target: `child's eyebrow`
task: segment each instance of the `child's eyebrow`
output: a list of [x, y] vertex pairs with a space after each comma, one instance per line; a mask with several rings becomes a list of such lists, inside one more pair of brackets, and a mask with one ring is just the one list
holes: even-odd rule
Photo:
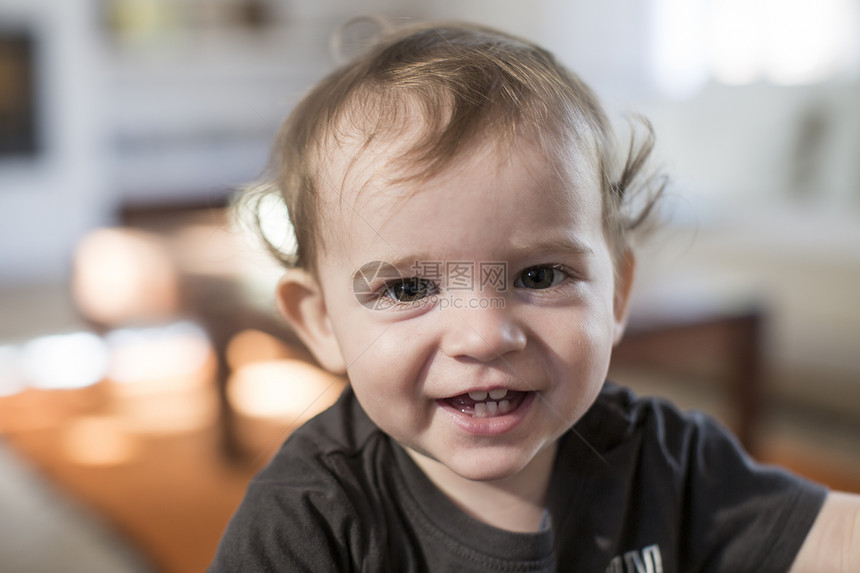
[[586, 243], [572, 237], [565, 237], [534, 243], [526, 244], [515, 248], [514, 251], [525, 255], [529, 255], [562, 252], [568, 254], [589, 255], [593, 254], [593, 249]]

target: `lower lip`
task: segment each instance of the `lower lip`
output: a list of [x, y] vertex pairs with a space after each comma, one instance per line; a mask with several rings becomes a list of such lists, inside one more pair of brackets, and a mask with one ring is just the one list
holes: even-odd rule
[[528, 392], [518, 407], [513, 411], [507, 414], [493, 417], [478, 418], [462, 412], [453, 407], [444, 400], [438, 400], [437, 405], [462, 429], [471, 434], [481, 436], [495, 436], [504, 434], [514, 429], [525, 419], [533, 404], [536, 396], [536, 392]]

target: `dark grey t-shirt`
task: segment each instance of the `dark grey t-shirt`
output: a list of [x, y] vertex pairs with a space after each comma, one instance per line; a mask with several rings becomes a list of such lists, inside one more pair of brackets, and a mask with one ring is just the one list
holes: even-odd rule
[[337, 404], [293, 433], [272, 461], [250, 484], [245, 499], [227, 528], [212, 566], [211, 572], [314, 571], [418, 572], [427, 571], [489, 572], [573, 571], [618, 573], [703, 572], [779, 572], [788, 570], [822, 504], [827, 491], [778, 469], [756, 465], [716, 423], [701, 414], [684, 414], [662, 401], [636, 398], [631, 392], [608, 383], [591, 409], [561, 440], [548, 495], [548, 517], [545, 529], [533, 534], [508, 532], [477, 522], [456, 508], [422, 473], [403, 450], [372, 423], [348, 388]]

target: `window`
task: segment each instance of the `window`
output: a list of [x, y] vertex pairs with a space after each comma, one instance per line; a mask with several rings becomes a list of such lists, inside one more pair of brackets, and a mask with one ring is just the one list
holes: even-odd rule
[[681, 97], [692, 94], [709, 79], [728, 84], [744, 84], [763, 81], [786, 85], [811, 84], [842, 77], [857, 76], [860, 66], [860, 3], [855, 0], [653, 0], [654, 65], [657, 82], [667, 94]]

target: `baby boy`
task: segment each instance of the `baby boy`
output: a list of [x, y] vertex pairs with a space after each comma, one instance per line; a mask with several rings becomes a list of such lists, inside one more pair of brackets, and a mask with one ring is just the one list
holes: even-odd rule
[[634, 268], [629, 236], [647, 219], [660, 187], [642, 174], [651, 139], [618, 160], [605, 115], [591, 90], [540, 47], [496, 31], [465, 25], [418, 26], [391, 36], [320, 82], [291, 113], [279, 137], [270, 180], [258, 189], [284, 198], [296, 235], [298, 250], [280, 255], [290, 267], [277, 290], [281, 312], [324, 368], [348, 377], [349, 387], [333, 407], [295, 431], [265, 470], [253, 480], [220, 545], [212, 571], [543, 571], [632, 572], [709, 571], [858, 571], [860, 504], [855, 497], [832, 493], [785, 472], [756, 465], [718, 425], [700, 414], [683, 414], [664, 402], [642, 398], [605, 381], [612, 349], [623, 334]]

